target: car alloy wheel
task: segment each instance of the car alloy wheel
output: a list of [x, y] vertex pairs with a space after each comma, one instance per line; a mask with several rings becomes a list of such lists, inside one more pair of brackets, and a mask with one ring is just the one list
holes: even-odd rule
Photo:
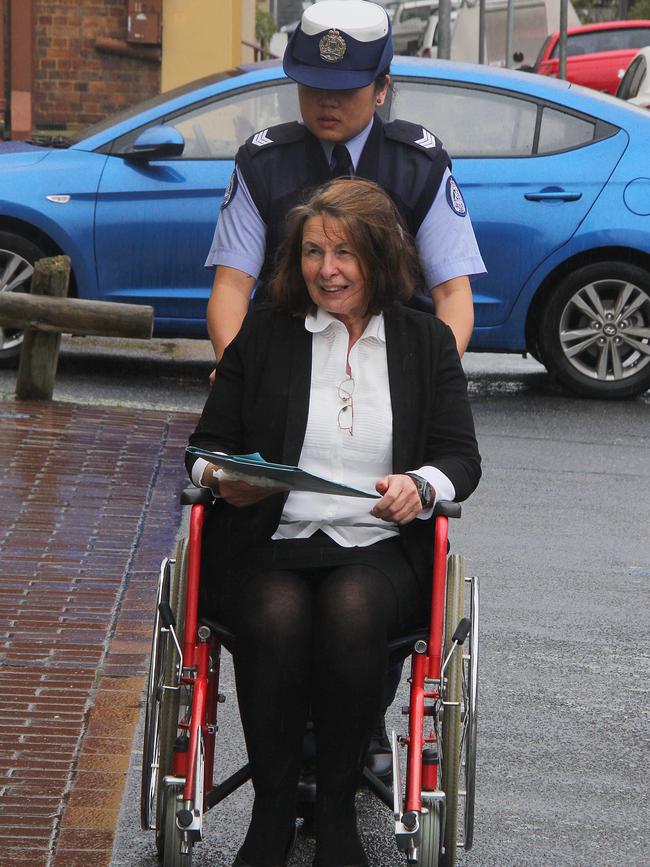
[[[30, 241], [20, 236], [5, 232], [0, 232], [0, 292], [29, 292], [33, 270], [34, 263], [45, 255], [41, 249]], [[18, 358], [23, 338], [22, 330], [14, 328], [0, 326], [0, 365], [14, 363]]]
[[540, 332], [540, 343], [545, 364], [561, 383], [573, 391], [587, 396], [607, 399], [628, 397], [639, 393], [650, 387], [650, 274], [639, 267], [620, 262], [604, 262], [582, 268], [567, 277], [558, 287], [544, 310]]

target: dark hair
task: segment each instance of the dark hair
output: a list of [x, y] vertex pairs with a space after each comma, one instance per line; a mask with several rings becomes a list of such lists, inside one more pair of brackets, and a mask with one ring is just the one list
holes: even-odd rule
[[412, 295], [420, 274], [414, 243], [392, 199], [379, 185], [371, 181], [344, 178], [334, 180], [316, 190], [306, 203], [293, 208], [287, 217], [288, 225], [287, 237], [280, 251], [278, 262], [269, 283], [271, 297], [275, 307], [288, 312], [305, 315], [315, 309], [302, 275], [302, 242], [304, 226], [309, 218], [320, 216], [340, 221], [349, 242], [358, 258], [368, 294], [368, 315], [381, 314], [396, 302], [408, 300]]
[[376, 91], [382, 90], [386, 85], [387, 79], [390, 74], [390, 66], [388, 66], [379, 73], [375, 78], [373, 83]]

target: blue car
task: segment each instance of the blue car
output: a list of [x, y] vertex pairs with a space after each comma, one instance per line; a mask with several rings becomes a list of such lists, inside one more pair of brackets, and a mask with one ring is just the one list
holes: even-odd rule
[[[393, 84], [384, 115], [412, 120], [437, 133], [453, 157], [453, 170], [465, 194], [488, 273], [474, 281], [476, 323], [470, 348], [475, 351], [531, 352], [573, 393], [600, 398], [628, 397], [650, 388], [650, 115], [615, 99], [546, 77], [495, 68], [399, 57], [392, 65]], [[242, 67], [181, 87], [84, 131], [62, 148], [28, 147], [0, 155], [0, 291], [25, 291], [36, 258], [62, 252], [72, 257], [73, 291], [78, 297], [154, 305], [157, 335], [206, 337], [205, 312], [212, 274], [203, 267], [238, 145], [254, 132], [299, 117], [296, 88], [275, 62]], [[20, 333], [3, 330], [0, 355], [6, 362], [19, 350]]]

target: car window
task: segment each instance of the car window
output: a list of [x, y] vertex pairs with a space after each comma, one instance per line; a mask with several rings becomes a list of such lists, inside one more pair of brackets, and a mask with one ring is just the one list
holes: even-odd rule
[[615, 127], [585, 115], [579, 115], [554, 106], [492, 90], [458, 84], [429, 83], [398, 80], [394, 83], [394, 91], [388, 119], [398, 118], [424, 125], [439, 138], [452, 157], [489, 157], [528, 156], [558, 152], [578, 147], [615, 133]]
[[[638, 27], [595, 31], [567, 36], [567, 56], [575, 56], [585, 54], [625, 49], [638, 49], [650, 44], [650, 28]], [[559, 40], [554, 47], [551, 56], [555, 58], [559, 56]]]
[[644, 57], [640, 56], [638, 59], [638, 64], [630, 81], [629, 88], [629, 95], [625, 98], [632, 98], [637, 96], [640, 90], [642, 84], [646, 76], [647, 65]]
[[186, 141], [182, 159], [232, 159], [241, 144], [256, 131], [296, 119], [300, 116], [296, 85], [288, 82], [246, 91], [171, 119], [167, 122], [179, 131]]
[[[189, 160], [216, 159], [234, 159], [239, 146], [253, 133], [277, 124], [295, 120], [300, 116], [296, 85], [292, 82], [281, 81], [265, 86], [259, 86], [211, 101], [156, 122], [172, 126], [180, 132], [185, 142], [183, 153], [176, 159]], [[112, 153], [120, 153], [130, 149], [134, 141], [144, 128], [139, 128], [113, 142]]]
[[511, 156], [530, 155], [533, 150], [537, 112], [537, 103], [486, 90], [460, 86], [402, 81], [395, 84], [389, 119], [399, 118], [424, 125], [441, 139], [451, 156]]
[[638, 56], [631, 61], [617, 89], [616, 96], [624, 100], [628, 99], [633, 95], [632, 91], [637, 71], [642, 60], [642, 56]]
[[418, 6], [404, 8], [399, 18], [400, 22], [405, 22], [409, 20], [418, 19], [426, 21], [429, 19], [430, 15], [436, 11], [437, 6], [430, 5], [432, 6], [427, 5], [421, 6]]
[[575, 116], [548, 106], [543, 107], [537, 152], [541, 154], [571, 149], [593, 141], [595, 133], [595, 123], [589, 119]]

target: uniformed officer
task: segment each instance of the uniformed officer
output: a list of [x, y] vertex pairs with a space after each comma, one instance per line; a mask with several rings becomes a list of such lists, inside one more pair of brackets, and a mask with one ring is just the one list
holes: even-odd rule
[[302, 123], [294, 122], [259, 131], [240, 148], [231, 182], [225, 196], [206, 265], [217, 267], [207, 313], [208, 329], [218, 360], [239, 329], [256, 282], [268, 274], [282, 238], [286, 213], [309, 191], [334, 176], [350, 174], [379, 182], [393, 198], [415, 239], [426, 286], [430, 289], [436, 314], [452, 328], [461, 354], [466, 350], [473, 326], [473, 307], [469, 277], [485, 271], [462, 195], [450, 171], [449, 158], [436, 137], [421, 126], [398, 120], [385, 124], [374, 112], [384, 103], [389, 84], [392, 47], [390, 20], [384, 8], [365, 0], [322, 0], [305, 11], [284, 52], [284, 72], [297, 83]]
[[[302, 123], [293, 122], [258, 131], [238, 150], [235, 169], [223, 202], [206, 266], [217, 267], [207, 313], [208, 327], [217, 360], [238, 332], [256, 283], [261, 294], [283, 236], [286, 213], [313, 189], [333, 177], [349, 174], [378, 182], [392, 196], [416, 242], [424, 280], [431, 293], [436, 315], [451, 327], [461, 356], [469, 342], [473, 325], [473, 307], [469, 277], [485, 271], [463, 197], [451, 173], [449, 158], [437, 138], [422, 126], [398, 120], [385, 124], [374, 112], [384, 103], [390, 82], [390, 63], [393, 55], [390, 20], [384, 8], [366, 0], [322, 0], [306, 10], [285, 51], [283, 64], [286, 74], [297, 82]], [[390, 775], [390, 754], [382, 719], [371, 745], [369, 767], [381, 775]], [[402, 667], [396, 668], [387, 687], [386, 707], [393, 701]]]

